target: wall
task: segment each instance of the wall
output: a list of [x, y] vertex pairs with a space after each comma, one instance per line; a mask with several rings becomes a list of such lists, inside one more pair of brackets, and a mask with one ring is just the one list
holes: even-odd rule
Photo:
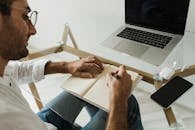
[[195, 32], [195, 0], [191, 0], [190, 4], [190, 8], [188, 14], [187, 24], [186, 31]]
[[[60, 41], [64, 26], [67, 21], [69, 23], [74, 34], [79, 47], [86, 47], [90, 44], [97, 44], [103, 41], [112, 32], [123, 23], [124, 19], [124, 1], [118, 0], [39, 0], [41, 1], [35, 0], [29, 0], [29, 3], [32, 9], [38, 10], [39, 13], [37, 26], [36, 26], [38, 34], [32, 38], [30, 42], [35, 46], [39, 48], [43, 48], [55, 45], [57, 45], [57, 42]], [[188, 18], [188, 22], [186, 27], [186, 31], [190, 31], [195, 32], [195, 7], [195, 0], [191, 0], [190, 8]]]
[[36, 26], [38, 34], [32, 38], [31, 41], [32, 44], [41, 48], [45, 46], [50, 46], [56, 44], [61, 38], [62, 33], [64, 28], [64, 24], [67, 22], [69, 23], [76, 40], [79, 45], [86, 46], [90, 43], [91, 44], [97, 44], [102, 41], [113, 31], [123, 23], [123, 8], [124, 3], [118, 0], [81, 0], [83, 1], [75, 0], [43, 0], [39, 1], [35, 0], [29, 0], [29, 3], [32, 9], [38, 10], [39, 13], [37, 26]]

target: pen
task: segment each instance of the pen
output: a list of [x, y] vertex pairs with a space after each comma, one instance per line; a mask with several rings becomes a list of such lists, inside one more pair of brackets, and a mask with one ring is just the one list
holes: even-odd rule
[[119, 80], [117, 79], [120, 79], [120, 76], [116, 73], [112, 73], [112, 75], [115, 79]]

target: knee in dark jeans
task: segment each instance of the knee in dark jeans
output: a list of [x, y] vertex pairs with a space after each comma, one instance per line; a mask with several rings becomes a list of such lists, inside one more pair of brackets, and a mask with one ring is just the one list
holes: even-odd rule
[[53, 124], [53, 125], [57, 127], [58, 130], [70, 129], [72, 128], [72, 124], [66, 121], [61, 117], [50, 109], [49, 108], [45, 108], [43, 109], [39, 112], [37, 113], [38, 115], [42, 120], [42, 121]]

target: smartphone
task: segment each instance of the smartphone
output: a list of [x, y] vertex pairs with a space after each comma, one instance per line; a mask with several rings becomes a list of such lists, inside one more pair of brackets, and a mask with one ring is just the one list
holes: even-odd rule
[[151, 99], [152, 99], [164, 108], [169, 108], [170, 105], [183, 94], [190, 88], [194, 85], [193, 84], [186, 80], [178, 76], [176, 76], [163, 86], [154, 93], [151, 95]]

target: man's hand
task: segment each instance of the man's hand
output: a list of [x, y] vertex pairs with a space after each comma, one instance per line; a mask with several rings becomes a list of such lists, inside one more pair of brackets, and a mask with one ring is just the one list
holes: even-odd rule
[[131, 76], [127, 73], [124, 66], [120, 66], [118, 70], [116, 72], [112, 72], [107, 75], [107, 86], [109, 87], [110, 93], [110, 101], [113, 102], [117, 102], [119, 100], [120, 103], [121, 101], [122, 100], [127, 101], [128, 98], [131, 92], [131, 88], [132, 84]]
[[107, 86], [109, 87], [110, 93], [110, 109], [108, 121], [107, 125], [106, 130], [127, 130], [128, 128], [127, 119], [128, 103], [127, 105], [128, 98], [131, 92], [131, 88], [132, 84], [131, 76], [128, 74], [127, 73], [124, 66], [120, 66], [118, 70], [116, 72], [112, 72], [107, 75]]
[[100, 60], [93, 56], [89, 56], [91, 57], [83, 58], [81, 60], [77, 60], [72, 62], [70, 62], [67, 64], [68, 72], [72, 74], [73, 76], [87, 78], [91, 78], [95, 77], [95, 76], [103, 71], [103, 66]]

